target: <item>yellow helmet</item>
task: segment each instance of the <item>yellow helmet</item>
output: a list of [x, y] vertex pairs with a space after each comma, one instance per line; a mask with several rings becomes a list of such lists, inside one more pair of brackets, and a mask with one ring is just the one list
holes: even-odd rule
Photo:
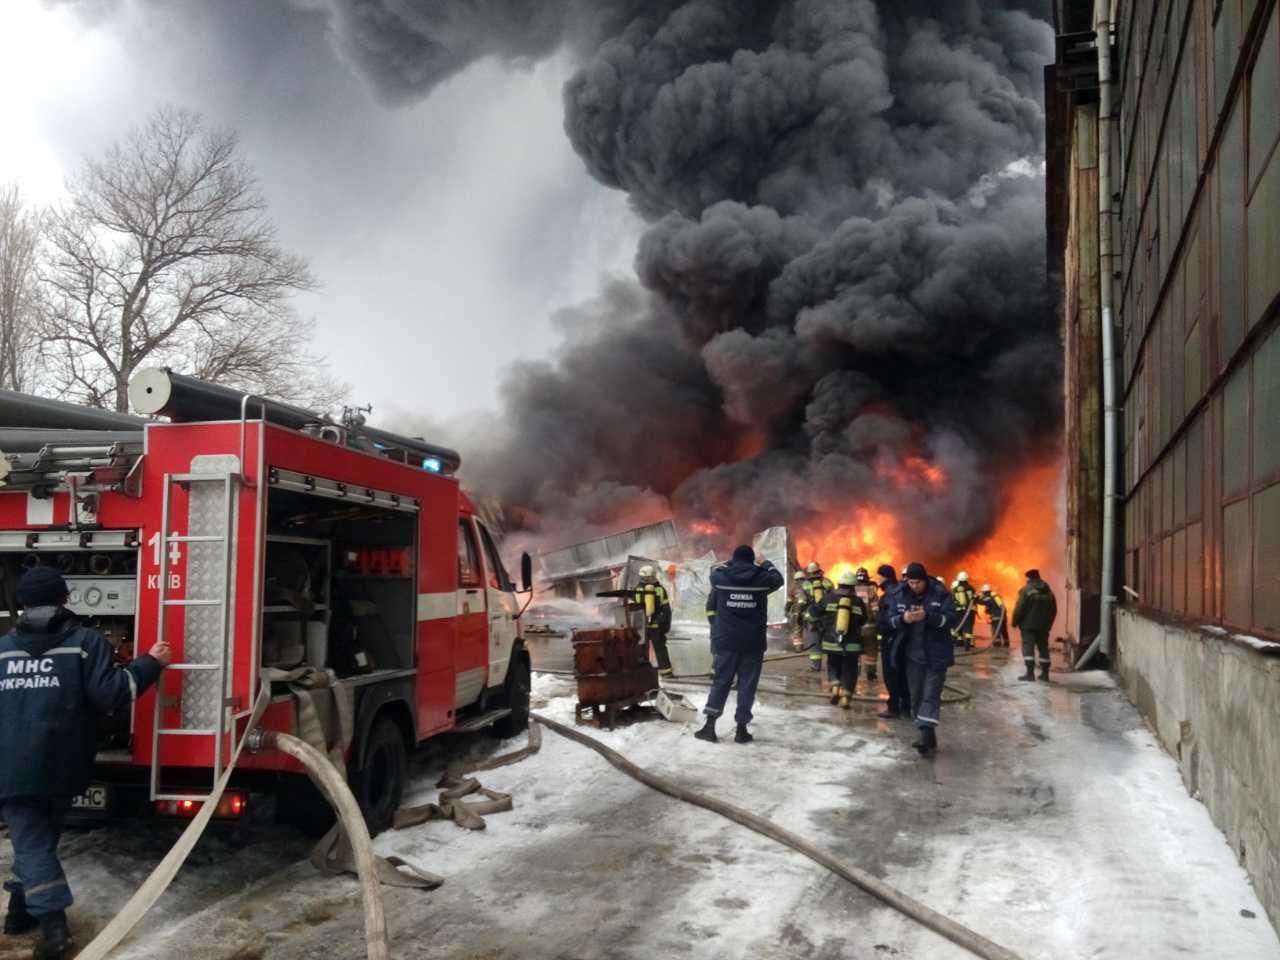
[[805, 571], [797, 570], [793, 576], [793, 581], [799, 581], [805, 579], [806, 575]]

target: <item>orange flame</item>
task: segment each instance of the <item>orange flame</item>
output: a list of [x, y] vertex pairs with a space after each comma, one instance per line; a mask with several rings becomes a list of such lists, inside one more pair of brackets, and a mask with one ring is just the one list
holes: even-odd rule
[[[816, 559], [833, 581], [842, 573], [864, 566], [875, 579], [875, 567], [887, 563], [899, 570], [911, 559], [923, 559], [935, 575], [943, 576], [948, 583], [963, 569], [976, 589], [988, 584], [1009, 603], [1025, 582], [1024, 570], [1037, 566], [1048, 580], [1055, 579], [1063, 549], [1063, 539], [1054, 505], [1062, 465], [1056, 461], [1027, 468], [1013, 480], [991, 533], [979, 546], [956, 557], [914, 557], [911, 544], [904, 542], [894, 516], [874, 509], [860, 511], [855, 522], [816, 535], [801, 533], [796, 536], [798, 559], [802, 565]], [[895, 482], [941, 489], [947, 482], [945, 472], [920, 458], [910, 457], [886, 467]]]

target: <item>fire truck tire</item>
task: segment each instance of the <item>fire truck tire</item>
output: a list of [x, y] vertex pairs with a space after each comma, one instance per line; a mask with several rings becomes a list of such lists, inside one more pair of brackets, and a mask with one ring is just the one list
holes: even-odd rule
[[493, 730], [497, 736], [504, 739], [516, 736], [528, 729], [530, 712], [531, 678], [529, 662], [526, 656], [519, 656], [512, 665], [507, 680], [503, 706], [509, 707], [512, 712], [494, 723]]
[[277, 822], [295, 827], [305, 835], [316, 838], [324, 836], [337, 820], [328, 800], [307, 776], [298, 774], [285, 774], [276, 790], [276, 818]]
[[398, 725], [390, 716], [382, 715], [375, 720], [365, 748], [363, 767], [351, 775], [350, 781], [353, 792], [367, 823], [371, 835], [375, 835], [390, 827], [401, 802], [407, 777], [408, 760], [404, 737]]

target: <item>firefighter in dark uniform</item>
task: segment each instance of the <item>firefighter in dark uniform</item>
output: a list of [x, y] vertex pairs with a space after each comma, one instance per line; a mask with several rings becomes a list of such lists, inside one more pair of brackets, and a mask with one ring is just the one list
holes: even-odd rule
[[922, 563], [912, 562], [905, 571], [905, 584], [894, 593], [889, 621], [903, 647], [900, 654], [905, 661], [915, 722], [920, 730], [920, 737], [913, 745], [923, 756], [938, 748], [936, 731], [940, 721], [941, 694], [949, 667], [954, 664], [952, 633], [960, 618], [952, 593], [942, 584], [930, 579]]
[[998, 594], [993, 592], [990, 584], [984, 584], [978, 602], [986, 611], [992, 626], [992, 646], [997, 647], [1009, 647], [1008, 612], [1002, 599]]
[[960, 620], [953, 633], [955, 643], [966, 649], [972, 649], [977, 612], [977, 594], [969, 580], [967, 572], [961, 570], [953, 584], [952, 592], [956, 608], [960, 615]]
[[839, 586], [824, 597], [822, 649], [827, 659], [827, 672], [830, 689], [830, 702], [848, 710], [856, 690], [863, 647], [862, 640], [862, 627], [870, 620], [866, 604], [857, 593], [855, 574], [847, 571], [840, 575]]
[[879, 644], [881, 652], [884, 683], [888, 696], [887, 708], [878, 715], [885, 719], [911, 718], [911, 699], [907, 681], [905, 660], [901, 656], [897, 630], [890, 625], [890, 617], [894, 609], [895, 594], [901, 587], [893, 567], [887, 564], [878, 567], [880, 597], [875, 616]]
[[645, 564], [639, 570], [639, 582], [634, 595], [634, 603], [643, 609], [646, 637], [652, 645], [657, 662], [660, 677], [670, 677], [673, 672], [667, 644], [667, 637], [671, 627], [672, 611], [667, 591], [659, 581], [655, 567]]
[[1048, 584], [1041, 578], [1038, 569], [1026, 570], [1027, 584], [1020, 590], [1012, 617], [1012, 625], [1020, 630], [1025, 671], [1018, 679], [1028, 681], [1035, 681], [1035, 656], [1039, 654], [1041, 670], [1039, 680], [1049, 682], [1050, 665], [1049, 634], [1057, 614], [1056, 598]]
[[709, 577], [715, 604], [715, 655], [713, 679], [704, 709], [705, 723], [694, 735], [699, 740], [717, 742], [715, 726], [718, 717], [723, 713], [730, 690], [736, 681], [738, 690], [735, 720], [737, 726], [735, 743], [746, 744], [754, 739], [748, 730], [756, 691], [762, 670], [767, 641], [768, 594], [783, 587], [785, 579], [767, 559], [757, 566], [753, 547], [744, 544], [736, 547], [731, 561], [713, 568]]
[[866, 674], [868, 681], [875, 681], [877, 677], [877, 662], [879, 655], [878, 633], [875, 628], [875, 618], [879, 597], [877, 587], [872, 581], [866, 568], [859, 567], [855, 572], [855, 591], [865, 604], [868, 612], [868, 619], [863, 625], [863, 657], [867, 659], [867, 670]]
[[834, 589], [834, 584], [825, 576], [818, 562], [811, 562], [806, 567], [803, 587], [808, 601], [803, 615], [804, 627], [804, 648], [808, 650], [810, 669], [815, 672], [821, 671], [823, 655], [821, 644], [824, 610], [823, 598]]
[[65, 912], [74, 900], [55, 851], [72, 800], [89, 786], [96, 748], [95, 709], [123, 708], [157, 680], [170, 655], [166, 644], [155, 644], [149, 653], [120, 668], [115, 665], [112, 645], [97, 632], [82, 625], [65, 606], [69, 591], [61, 573], [43, 566], [30, 569], [18, 582], [16, 599], [23, 612], [13, 630], [0, 639], [0, 814], [6, 822], [14, 852], [13, 879], [4, 884], [10, 895], [4, 926], [5, 934], [21, 934], [40, 926], [44, 937], [34, 950], [34, 960], [61, 960], [72, 947]]

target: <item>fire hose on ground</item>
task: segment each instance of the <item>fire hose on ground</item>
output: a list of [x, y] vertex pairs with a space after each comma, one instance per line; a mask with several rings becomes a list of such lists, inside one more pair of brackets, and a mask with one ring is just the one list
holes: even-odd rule
[[734, 805], [680, 785], [633, 763], [592, 737], [533, 712], [531, 718], [555, 732], [600, 754], [613, 766], [634, 779], [673, 798], [701, 807], [797, 851], [912, 919], [985, 960], [1020, 960], [1016, 954], [893, 888], [882, 880], [841, 860], [773, 822]]
[[[388, 947], [381, 893], [371, 839], [357, 803], [341, 773], [323, 753], [293, 736], [272, 731], [261, 733], [260, 746], [278, 749], [299, 761], [308, 771], [334, 807], [349, 839], [359, 877], [364, 909], [367, 956], [370, 960], [388, 960]], [[78, 955], [79, 960], [104, 960], [154, 905], [169, 886], [205, 830], [229, 781], [242, 750], [252, 734], [247, 734], [241, 742], [213, 792], [173, 846], [124, 907]], [[268, 690], [264, 685], [246, 727], [246, 731], [254, 731], [269, 701]]]

